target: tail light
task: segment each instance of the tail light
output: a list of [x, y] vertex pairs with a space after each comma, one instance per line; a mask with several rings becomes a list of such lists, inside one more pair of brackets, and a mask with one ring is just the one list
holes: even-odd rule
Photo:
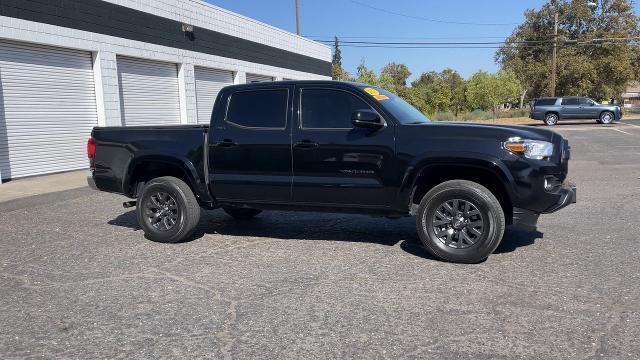
[[87, 155], [90, 159], [95, 157], [96, 148], [96, 144], [94, 139], [93, 138], [89, 138], [87, 142]]
[[87, 142], [87, 155], [90, 161], [90, 168], [93, 169], [95, 168], [94, 161], [95, 156], [96, 152], [96, 144], [94, 139], [90, 137]]

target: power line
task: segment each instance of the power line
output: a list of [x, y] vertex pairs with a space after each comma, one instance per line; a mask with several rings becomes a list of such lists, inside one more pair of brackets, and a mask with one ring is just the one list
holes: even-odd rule
[[[505, 44], [505, 41], [493, 42], [388, 42], [366, 41], [341, 41], [339, 45], [404, 45], [482, 45], [501, 44]], [[525, 40], [521, 41], [516, 41], [512, 43], [553, 43], [553, 40]], [[330, 41], [319, 41], [322, 42], [330, 43]]]
[[[534, 40], [479, 42], [391, 42], [369, 41], [342, 41], [340, 44], [345, 47], [386, 48], [499, 48], [504, 46], [515, 47], [554, 47], [555, 39], [549, 40]], [[637, 42], [640, 37], [613, 37], [611, 38], [598, 38], [589, 40], [567, 39], [563, 40], [561, 45], [605, 45], [623, 44], [626, 42]], [[319, 42], [329, 43], [333, 42], [328, 40]]]
[[[357, 48], [373, 48], [396, 49], [497, 49], [505, 47], [511, 48], [526, 49], [546, 48], [549, 49], [553, 48], [553, 44], [540, 44], [536, 45], [520, 44], [506, 44], [489, 46], [477, 45], [379, 45], [357, 44], [348, 44], [344, 47]], [[613, 42], [591, 43], [574, 43], [557, 44], [558, 48], [565, 48], [583, 46], [593, 46], [624, 45], [626, 43]], [[627, 44], [636, 47], [640, 46], [640, 44]]]
[[[390, 36], [345, 36], [335, 35], [342, 43], [342, 39], [394, 39], [417, 40], [432, 40], [455, 39], [505, 39], [510, 35], [500, 36], [461, 36], [439, 37], [412, 37]], [[327, 42], [332, 42], [335, 40], [333, 35], [331, 36], [309, 35], [304, 36], [316, 41]]]
[[430, 22], [439, 23], [459, 25], [489, 26], [512, 26], [520, 24], [518, 23], [483, 23], [469, 22], [453, 21], [437, 19], [429, 18], [407, 14], [394, 11], [377, 7], [355, 0], [349, 0], [353, 3], [374, 10], [385, 13], [412, 19]]

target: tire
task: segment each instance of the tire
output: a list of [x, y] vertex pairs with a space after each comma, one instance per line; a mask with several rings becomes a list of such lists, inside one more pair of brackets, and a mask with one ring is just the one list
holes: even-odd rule
[[262, 212], [263, 211], [258, 209], [244, 208], [223, 208], [224, 211], [230, 216], [236, 219], [241, 220], [248, 220], [253, 218]]
[[545, 117], [544, 121], [547, 126], [552, 126], [556, 125], [559, 119], [558, 115], [554, 113], [548, 113], [550, 114], [546, 114]]
[[[502, 208], [496, 197], [485, 187], [477, 183], [464, 180], [451, 180], [438, 185], [425, 194], [420, 203], [416, 219], [417, 230], [420, 240], [429, 253], [440, 260], [459, 263], [477, 263], [486, 259], [497, 247], [500, 243], [504, 234], [505, 226], [505, 216]], [[458, 207], [457, 211], [450, 212], [445, 204], [452, 208]]]
[[600, 114], [600, 118], [599, 119], [601, 124], [610, 124], [614, 122], [615, 120], [615, 116], [612, 112], [608, 111], [605, 111]]
[[183, 181], [174, 177], [160, 177], [149, 181], [144, 187], [139, 198], [136, 210], [139, 223], [148, 239], [156, 242], [167, 243], [174, 243], [187, 240], [192, 234], [200, 219], [200, 207], [190, 187]]

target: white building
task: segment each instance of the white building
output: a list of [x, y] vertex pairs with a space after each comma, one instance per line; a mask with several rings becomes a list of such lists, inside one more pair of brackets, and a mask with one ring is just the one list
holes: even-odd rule
[[0, 178], [4, 180], [40, 174], [87, 168], [86, 143], [93, 126], [123, 126], [155, 124], [185, 124], [208, 123], [214, 100], [219, 89], [229, 84], [288, 79], [329, 79], [331, 74], [331, 51], [329, 47], [198, 0], [2, 0], [0, 7]]

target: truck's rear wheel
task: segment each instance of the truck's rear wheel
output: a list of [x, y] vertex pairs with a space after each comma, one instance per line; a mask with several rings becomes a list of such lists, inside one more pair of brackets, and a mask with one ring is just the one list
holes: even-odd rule
[[227, 213], [227, 214], [236, 219], [241, 220], [247, 220], [253, 218], [262, 212], [262, 210], [249, 208], [240, 208], [226, 207], [222, 209]]
[[200, 215], [200, 207], [192, 191], [184, 181], [174, 177], [161, 177], [149, 181], [143, 188], [136, 210], [139, 223], [144, 231], [147, 238], [153, 241], [167, 243], [173, 243], [186, 240], [193, 232], [199, 221]]
[[505, 223], [505, 216], [499, 201], [487, 188], [474, 182], [463, 180], [451, 180], [443, 183], [435, 187], [424, 196], [419, 206], [416, 222], [418, 234], [422, 243], [428, 252], [442, 260], [463, 263], [476, 263], [485, 259], [494, 251], [501, 241], [504, 233]]

